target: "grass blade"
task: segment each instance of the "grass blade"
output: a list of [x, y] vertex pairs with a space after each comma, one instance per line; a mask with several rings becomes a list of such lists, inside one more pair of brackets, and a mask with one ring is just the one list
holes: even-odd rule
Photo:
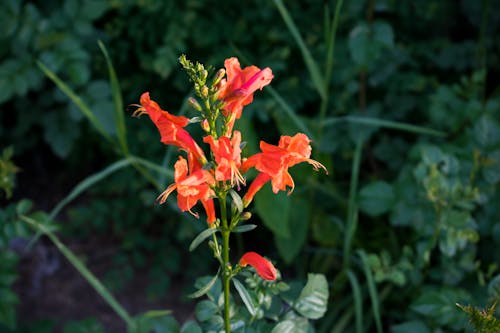
[[94, 127], [107, 141], [112, 142], [113, 141], [106, 131], [87, 105], [84, 102], [76, 93], [53, 72], [41, 62], [37, 61], [37, 64], [44, 74], [55, 83], [62, 92], [68, 96], [73, 103], [77, 106], [84, 115], [91, 123]]
[[296, 42], [301, 52], [309, 72], [314, 85], [322, 99], [327, 99], [327, 94], [324, 84], [319, 68], [317, 64], [314, 60], [301, 35], [288, 11], [281, 0], [273, 0], [276, 6], [289, 30]]
[[58, 213], [70, 202], [80, 195], [83, 192], [96, 183], [100, 181], [111, 174], [131, 164], [131, 161], [128, 159], [122, 159], [110, 165], [104, 169], [86, 178], [77, 185], [73, 189], [65, 198], [58, 203], [54, 209], [50, 212], [49, 217], [50, 220], [53, 220]]
[[58, 249], [78, 271], [96, 291], [121, 318], [127, 323], [128, 327], [133, 326], [133, 320], [127, 312], [112, 295], [109, 291], [81, 261], [76, 256], [72, 251], [63, 244], [53, 232], [44, 225], [33, 219], [26, 216], [20, 216], [20, 218], [34, 228], [48, 237]]
[[128, 149], [126, 135], [126, 129], [124, 115], [123, 113], [124, 111], [123, 103], [120, 86], [112, 62], [106, 49], [104, 45], [101, 41], [98, 41], [99, 48], [100, 48], [105, 58], [107, 64], [114, 108], [115, 123], [117, 131], [118, 140], [122, 151], [124, 155], [128, 155]]
[[355, 232], [357, 228], [357, 207], [356, 198], [360, 165], [362, 152], [363, 143], [361, 139], [356, 144], [353, 161], [352, 163], [351, 174], [350, 186], [348, 204], [347, 219], [344, 242], [344, 248], [343, 246], [344, 254], [344, 268], [347, 268], [349, 265], [352, 241], [354, 237]]
[[369, 294], [371, 300], [373, 313], [377, 331], [379, 333], [383, 333], [380, 312], [380, 302], [375, 282], [370, 268], [368, 262], [368, 258], [363, 250], [359, 250], [358, 253], [361, 258], [365, 275], [367, 281]]
[[440, 137], [445, 137], [447, 134], [444, 132], [420, 126], [399, 122], [374, 118], [367, 117], [345, 116], [346, 117], [330, 118], [324, 120], [323, 126], [333, 125], [337, 123], [344, 122], [349, 122], [361, 124], [371, 126], [387, 128], [391, 129], [398, 130], [420, 134], [430, 135]]
[[362, 299], [361, 290], [358, 279], [355, 275], [351, 270], [347, 270], [346, 274], [350, 282], [353, 294], [354, 303], [355, 311], [355, 333], [362, 333], [363, 329], [363, 324]]
[[294, 122], [298, 129], [308, 136], [312, 141], [316, 141], [312, 133], [304, 123], [295, 113], [295, 112], [281, 96], [276, 90], [269, 86], [267, 86], [266, 89], [276, 101], [283, 109], [293, 122]]

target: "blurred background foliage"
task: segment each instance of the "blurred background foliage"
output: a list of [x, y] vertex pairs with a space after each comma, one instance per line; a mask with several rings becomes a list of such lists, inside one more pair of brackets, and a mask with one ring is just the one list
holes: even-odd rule
[[[87, 104], [108, 135], [117, 136], [107, 64], [96, 43], [99, 39], [106, 45], [119, 79], [125, 105], [137, 103], [141, 92], [148, 91], [166, 109], [176, 114], [187, 112], [185, 105], [191, 87], [177, 60], [180, 53], [218, 69], [226, 57], [238, 56], [243, 65], [271, 66], [275, 77], [270, 88], [256, 94], [254, 103], [247, 107], [239, 126], [245, 131], [248, 155], [257, 151], [259, 140], [276, 141], [279, 135], [304, 131], [313, 138], [313, 155], [329, 168], [329, 175], [313, 174], [307, 166], [292, 169], [296, 187], [292, 196], [274, 195], [268, 188], [257, 195], [253, 215], [264, 224], [251, 235], [244, 248], [260, 248], [278, 263], [286, 280], [303, 279], [309, 271], [327, 274], [331, 290], [330, 308], [325, 317], [316, 322], [316, 332], [416, 332], [463, 331], [468, 319], [454, 303], [487, 305], [500, 297], [500, 206], [500, 95], [498, 78], [500, 73], [500, 0], [435, 0], [407, 1], [385, 0], [323, 1], [227, 1], [103, 0], [31, 1], [7, 0], [0, 2], [0, 138], [2, 153], [0, 161], [1, 208], [0, 222], [0, 328], [14, 332], [49, 332], [50, 323], [28, 324], [15, 315], [20, 299], [13, 290], [20, 253], [15, 245], [33, 233], [17, 218], [21, 214], [40, 214], [53, 208], [82, 180], [119, 159], [119, 151], [96, 132], [77, 107], [39, 68], [38, 61], [59, 76]], [[147, 296], [160, 299], [181, 281], [191, 284], [193, 276], [208, 273], [209, 256], [201, 251], [187, 255], [188, 242], [202, 229], [200, 222], [178, 212], [172, 199], [164, 208], [153, 204], [159, 190], [133, 168], [119, 170], [95, 185], [57, 215], [58, 231], [65, 240], [93, 240], [112, 249], [104, 282], [117, 294], [138, 275], [147, 275]], [[124, 108], [128, 147], [131, 153], [171, 169], [177, 153], [159, 143], [157, 131], [146, 121], [133, 120]], [[93, 319], [82, 322], [69, 322], [63, 330], [74, 333], [79, 326], [97, 332], [104, 330], [99, 322]], [[156, 187], [165, 187], [172, 179], [159, 173]], [[338, 21], [334, 21], [335, 9], [340, 7]], [[233, 244], [237, 254], [244, 244]]]

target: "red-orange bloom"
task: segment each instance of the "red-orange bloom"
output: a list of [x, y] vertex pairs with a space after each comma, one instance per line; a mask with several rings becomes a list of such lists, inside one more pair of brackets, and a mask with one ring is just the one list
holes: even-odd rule
[[260, 142], [261, 153], [256, 154], [248, 158], [243, 164], [242, 169], [246, 170], [253, 166], [264, 175], [258, 175], [250, 187], [244, 198], [245, 205], [251, 202], [256, 192], [270, 179], [273, 191], [276, 194], [279, 190], [286, 191], [287, 186], [291, 188], [289, 194], [294, 190], [294, 182], [291, 176], [288, 172], [288, 168], [303, 161], [313, 165], [315, 170], [322, 168], [327, 172], [326, 168], [320, 163], [310, 158], [311, 152], [310, 140], [305, 134], [299, 133], [292, 137], [288, 136], [281, 136], [278, 146], [269, 144], [263, 141]]
[[215, 169], [215, 179], [218, 181], [223, 181], [230, 180], [231, 186], [235, 185], [245, 184], [245, 180], [238, 169], [241, 167], [241, 133], [238, 131], [234, 131], [231, 140], [229, 137], [223, 136], [216, 140], [211, 136], [206, 136], [203, 140], [210, 145], [212, 151], [217, 165]]
[[149, 91], [142, 94], [140, 99], [141, 107], [134, 112], [134, 116], [139, 116], [145, 113], [147, 113], [150, 118], [159, 130], [161, 137], [161, 142], [165, 144], [174, 145], [183, 149], [190, 153], [192, 153], [194, 157], [203, 164], [206, 163], [206, 159], [202, 150], [188, 132], [183, 128], [188, 124], [189, 120], [187, 117], [173, 115], [166, 111], [162, 110], [158, 103], [150, 99]]
[[259, 276], [266, 280], [272, 281], [276, 279], [277, 275], [276, 270], [272, 263], [255, 252], [247, 252], [241, 257], [239, 264], [243, 267], [249, 265], [255, 268], [256, 271]]
[[188, 165], [186, 160], [181, 156], [179, 156], [179, 160], [175, 163], [174, 170], [174, 183], [169, 186], [158, 198], [160, 204], [164, 203], [169, 195], [175, 190], [177, 190], [177, 202], [181, 211], [188, 211], [193, 215], [198, 218], [198, 214], [191, 211], [192, 207], [200, 200], [205, 209], [207, 216], [207, 222], [210, 224], [216, 220], [213, 198], [216, 195], [209, 185], [213, 185], [215, 181], [212, 175], [206, 170], [200, 168], [188, 174]]
[[253, 94], [257, 89], [261, 89], [265, 86], [270, 83], [273, 77], [272, 70], [268, 67], [262, 70], [255, 66], [249, 66], [241, 69], [240, 64], [237, 58], [232, 57], [225, 60], [224, 64], [227, 76], [226, 80], [221, 80], [219, 91], [218, 98], [224, 101], [223, 112], [224, 116], [229, 116], [226, 136], [232, 131], [235, 120], [240, 118], [243, 107], [251, 103], [253, 99]]

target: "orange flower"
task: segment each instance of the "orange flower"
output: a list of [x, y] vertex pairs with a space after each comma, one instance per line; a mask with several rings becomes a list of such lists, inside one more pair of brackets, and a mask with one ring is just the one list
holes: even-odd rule
[[254, 267], [256, 271], [259, 276], [266, 280], [273, 281], [276, 279], [277, 275], [276, 270], [272, 263], [255, 252], [246, 252], [242, 257], [239, 262], [240, 266], [244, 267], [248, 265]]
[[292, 137], [288, 136], [281, 136], [278, 146], [269, 144], [263, 141], [260, 142], [261, 153], [256, 154], [250, 157], [243, 163], [242, 170], [246, 171], [251, 167], [255, 167], [260, 173], [251, 185], [247, 193], [243, 199], [246, 207], [251, 202], [255, 194], [267, 181], [271, 180], [273, 192], [276, 193], [280, 190], [286, 191], [287, 186], [291, 188], [289, 194], [294, 190], [294, 182], [291, 176], [288, 172], [288, 168], [303, 161], [313, 165], [315, 170], [322, 168], [327, 172], [326, 168], [320, 163], [314, 160], [310, 159], [311, 151], [310, 140], [305, 134], [299, 133]]
[[230, 180], [231, 186], [245, 184], [245, 180], [239, 170], [241, 163], [241, 133], [238, 131], [234, 131], [231, 140], [229, 137], [223, 136], [216, 140], [211, 136], [204, 137], [203, 141], [209, 144], [213, 153], [217, 165], [215, 171], [215, 179], [218, 181], [223, 181]]
[[174, 170], [174, 183], [169, 186], [158, 198], [160, 204], [164, 203], [170, 194], [175, 190], [177, 190], [177, 202], [181, 211], [188, 211], [193, 215], [198, 218], [198, 214], [191, 211], [192, 207], [200, 200], [205, 209], [207, 216], [207, 221], [210, 225], [216, 220], [215, 213], [214, 204], [212, 199], [215, 195], [214, 191], [209, 187], [215, 183], [215, 180], [209, 171], [199, 168], [195, 171], [191, 170], [191, 172], [188, 176], [188, 165], [186, 160], [181, 156], [179, 156], [179, 160], [175, 163]]
[[195, 158], [202, 164], [206, 163], [206, 159], [202, 150], [188, 132], [184, 128], [189, 122], [189, 118], [182, 116], [175, 116], [166, 111], [162, 110], [156, 102], [150, 99], [149, 91], [142, 94], [140, 99], [141, 107], [134, 112], [134, 116], [139, 116], [145, 113], [147, 113], [160, 132], [162, 143], [176, 146], [187, 151], [188, 153], [192, 153]]
[[235, 120], [240, 118], [243, 107], [251, 103], [253, 99], [253, 95], [256, 90], [261, 89], [265, 86], [270, 83], [273, 77], [272, 70], [268, 67], [262, 70], [255, 66], [249, 66], [241, 69], [240, 64], [237, 58], [233, 57], [225, 60], [224, 64], [227, 75], [227, 79], [221, 81], [219, 91], [218, 98], [224, 101], [223, 114], [229, 118], [227, 122], [227, 130], [226, 135], [231, 133]]

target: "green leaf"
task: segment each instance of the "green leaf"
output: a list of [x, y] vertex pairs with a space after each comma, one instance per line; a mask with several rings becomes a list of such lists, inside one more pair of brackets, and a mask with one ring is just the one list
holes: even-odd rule
[[190, 321], [185, 322], [180, 331], [180, 333], [203, 333], [202, 330], [198, 324], [192, 320], [188, 320]]
[[289, 219], [291, 203], [290, 197], [284, 192], [280, 192], [276, 194], [273, 193], [269, 184], [267, 184], [256, 194], [255, 201], [255, 207], [265, 226], [269, 228], [274, 234], [285, 238], [290, 237]]
[[243, 212], [243, 205], [241, 197], [239, 196], [237, 192], [230, 188], [229, 193], [232, 199], [232, 204], [236, 207], [238, 212], [240, 213]]
[[393, 206], [395, 201], [395, 197], [393, 189], [391, 185], [386, 182], [382, 181], [376, 181], [372, 183], [365, 186], [360, 190], [359, 199], [359, 206], [362, 211], [371, 216], [378, 216], [387, 212], [390, 211]]
[[285, 320], [279, 323], [275, 326], [271, 332], [272, 333], [303, 333], [308, 332], [308, 320], [304, 318], [298, 317], [294, 318], [293, 318]]
[[242, 233], [250, 231], [256, 228], [258, 226], [254, 224], [246, 224], [244, 225], [240, 225], [235, 227], [232, 231], [232, 232], [237, 233]]
[[65, 324], [63, 328], [63, 333], [104, 333], [105, 331], [103, 326], [94, 318], [83, 319], [85, 320], [74, 321], [70, 321]]
[[219, 230], [216, 228], [208, 228], [210, 229], [206, 229], [197, 235], [190, 245], [189, 247], [189, 251], [193, 251], [195, 249], [206, 239]]
[[351, 285], [353, 300], [354, 300], [355, 318], [355, 332], [360, 333], [363, 331], [363, 315], [362, 306], [363, 302], [360, 285], [358, 280], [355, 274], [351, 270], [347, 270], [346, 274], [348, 278]]
[[275, 242], [281, 256], [287, 264], [291, 263], [300, 252], [306, 240], [311, 208], [310, 202], [297, 197], [293, 197], [291, 200], [291, 207], [295, 208], [289, 219], [289, 226], [290, 230], [293, 230], [293, 234], [288, 237], [282, 237], [278, 235], [275, 235]]
[[54, 219], [61, 210], [63, 208], [70, 202], [80, 195], [83, 192], [95, 184], [114, 172], [131, 164], [132, 160], [128, 159], [122, 159], [110, 165], [104, 169], [86, 178], [77, 185], [73, 189], [67, 196], [56, 205], [49, 215], [49, 219]]
[[326, 92], [323, 78], [316, 62], [313, 58], [302, 37], [298, 29], [288, 11], [282, 1], [283, 0], [273, 0], [287, 26], [290, 32], [294, 38], [301, 52], [306, 65], [313, 83], [317, 91], [323, 100], [326, 99], [327, 92]]
[[196, 317], [200, 322], [204, 322], [210, 320], [213, 316], [219, 312], [219, 307], [213, 302], [209, 300], [203, 300], [196, 305], [195, 309], [195, 313]]
[[73, 90], [64, 82], [53, 72], [41, 62], [37, 62], [39, 68], [43, 71], [45, 75], [55, 83], [64, 94], [70, 98], [87, 118], [90, 122], [101, 135], [110, 142], [112, 141], [107, 132], [102, 125], [98, 120], [84, 101], [78, 96], [74, 90]]
[[233, 278], [232, 281], [241, 298], [247, 309], [253, 318], [256, 315], [258, 308], [255, 304], [247, 290], [243, 284], [239, 282], [236, 278]]
[[108, 69], [110, 82], [113, 101], [114, 108], [115, 124], [119, 142], [123, 153], [126, 155], [128, 154], [128, 150], [126, 136], [126, 128], [125, 124], [123, 103], [120, 86], [112, 62], [104, 45], [101, 41], [98, 41], [98, 44], [106, 60], [107, 65]]
[[382, 45], [388, 48], [392, 48], [394, 45], [394, 33], [392, 27], [386, 22], [381, 21], [378, 21], [374, 22], [372, 27], [373, 31], [373, 39], [378, 42]]
[[220, 267], [216, 274], [210, 281], [200, 288], [195, 292], [187, 296], [190, 298], [198, 298], [204, 295], [208, 292], [209, 292], [212, 287], [218, 279], [218, 276], [220, 272]]
[[294, 309], [302, 315], [310, 319], [319, 319], [326, 313], [329, 294], [328, 284], [324, 275], [320, 274], [316, 274], [308, 273], [308, 280], [305, 286], [302, 290], [299, 296], [293, 305]]
[[431, 333], [430, 329], [427, 327], [425, 323], [419, 320], [414, 320], [416, 321], [410, 321], [395, 325], [391, 326], [391, 332], [394, 333]]
[[366, 24], [363, 23], [357, 26], [350, 32], [348, 42], [349, 49], [351, 56], [355, 63], [359, 65], [365, 66], [367, 64], [368, 60], [369, 34], [369, 30]]

